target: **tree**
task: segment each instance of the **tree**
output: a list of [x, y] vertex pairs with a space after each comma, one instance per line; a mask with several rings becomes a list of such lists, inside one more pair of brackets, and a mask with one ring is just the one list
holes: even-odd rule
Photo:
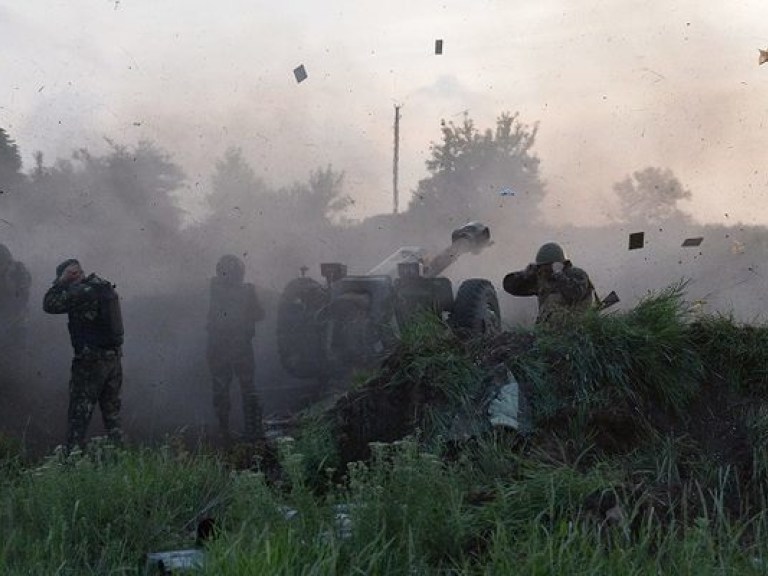
[[206, 200], [210, 211], [206, 218], [192, 229], [195, 235], [204, 237], [210, 250], [209, 258], [217, 258], [223, 252], [252, 252], [258, 243], [257, 236], [268, 237], [270, 231], [280, 222], [283, 215], [265, 183], [260, 179], [244, 157], [240, 148], [230, 146], [216, 163], [214, 172], [211, 177], [211, 191]]
[[297, 182], [277, 190], [269, 188], [246, 160], [240, 148], [229, 148], [217, 162], [211, 180], [212, 191], [208, 197], [209, 215], [191, 230], [195, 236], [207, 239], [208, 259], [213, 260], [224, 253], [247, 254], [248, 264], [258, 270], [269, 270], [272, 281], [284, 281], [297, 274], [302, 265], [312, 263], [321, 257], [316, 252], [326, 244], [333, 229], [333, 220], [341, 215], [352, 200], [343, 193], [343, 173], [336, 172], [330, 166], [311, 171], [307, 182]]
[[170, 156], [149, 141], [142, 141], [133, 149], [110, 142], [112, 153], [94, 163], [92, 158], [87, 158], [87, 163], [93, 164], [97, 174], [105, 180], [104, 185], [122, 206], [120, 212], [126, 215], [133, 213], [138, 221], [146, 223], [150, 230], [159, 234], [176, 233], [181, 226], [183, 211], [173, 197], [173, 193], [181, 189], [185, 179], [182, 169], [171, 160]]
[[21, 171], [22, 165], [22, 160], [17, 146], [4, 129], [0, 128], [0, 190], [7, 191], [16, 189], [25, 177]]
[[319, 168], [310, 172], [308, 182], [295, 184], [291, 189], [292, 201], [296, 210], [309, 222], [315, 221], [315, 224], [326, 225], [332, 222], [335, 218], [340, 216], [353, 202], [351, 197], [343, 193], [344, 172], [335, 172], [330, 164], [325, 169]]
[[682, 212], [676, 204], [681, 200], [686, 200], [692, 198], [692, 193], [684, 188], [681, 183], [671, 170], [654, 167], [648, 167], [642, 170], [637, 171], [620, 182], [614, 184], [613, 188], [619, 199], [622, 219], [628, 222], [639, 224], [647, 223], [656, 224], [671, 220], [689, 220], [689, 216]]
[[495, 129], [480, 132], [466, 113], [461, 124], [441, 122], [442, 141], [431, 145], [431, 156], [425, 164], [431, 176], [420, 181], [408, 211], [423, 222], [436, 221], [455, 223], [475, 219], [494, 220], [507, 197], [514, 210], [516, 222], [526, 223], [537, 216], [537, 207], [543, 196], [543, 186], [539, 173], [540, 160], [532, 152], [538, 127], [530, 128], [519, 121], [518, 114], [504, 113], [497, 118]]
[[242, 212], [248, 209], [257, 209], [260, 203], [260, 197], [267, 193], [267, 187], [261, 179], [257, 178], [253, 169], [244, 158], [241, 149], [236, 147], [229, 147], [222, 158], [215, 163], [215, 171], [211, 178], [212, 192], [207, 199], [208, 205], [214, 215], [222, 216], [234, 210]]
[[52, 167], [44, 167], [42, 156], [38, 156], [23, 197], [15, 198], [12, 206], [14, 222], [37, 246], [47, 246], [47, 253], [77, 254], [95, 268], [110, 262], [119, 262], [127, 268], [133, 266], [137, 269], [158, 270], [156, 277], [163, 277], [158, 271], [172, 263], [177, 266], [183, 255], [194, 251], [180, 236], [183, 212], [174, 196], [184, 183], [184, 174], [167, 154], [149, 142], [142, 142], [132, 148], [109, 142], [111, 149], [104, 155], [97, 156], [84, 149], [76, 150], [69, 159], [58, 159]]

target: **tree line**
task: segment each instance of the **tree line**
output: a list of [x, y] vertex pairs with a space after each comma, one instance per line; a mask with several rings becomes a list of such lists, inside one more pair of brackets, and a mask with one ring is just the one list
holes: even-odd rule
[[[307, 179], [275, 188], [260, 179], [240, 148], [228, 148], [216, 162], [209, 181], [201, 184], [208, 191], [205, 201], [206, 214], [191, 224], [186, 222], [183, 198], [195, 188], [170, 153], [145, 140], [131, 147], [107, 139], [107, 151], [97, 155], [81, 147], [47, 165], [41, 152], [34, 152], [34, 166], [24, 171], [19, 148], [5, 129], [0, 128], [0, 238], [17, 238], [17, 244], [30, 247], [36, 254], [17, 254], [22, 259], [75, 254], [98, 265], [107, 260], [138, 264], [151, 275], [163, 276], [207, 259], [207, 265], [223, 252], [238, 252], [259, 267], [287, 276], [333, 252], [355, 259], [355, 242], [350, 245], [349, 236], [371, 237], [376, 228], [388, 230], [381, 241], [403, 243], [403, 231], [415, 242], [431, 240], [433, 230], [445, 237], [445, 231], [471, 219], [509, 227], [498, 209], [505, 196], [514, 197], [514, 226], [524, 228], [542, 224], [541, 204], [546, 192], [540, 160], [534, 150], [539, 125], [527, 126], [517, 114], [501, 113], [493, 127], [481, 130], [466, 113], [460, 122], [441, 122], [439, 139], [431, 145], [425, 176], [418, 184], [405, 212], [353, 222], [345, 215], [353, 200], [344, 183], [344, 172], [328, 165], [308, 171]], [[648, 166], [629, 175], [613, 187], [619, 201], [618, 221], [632, 224], [691, 221], [676, 204], [692, 195], [669, 169]]]

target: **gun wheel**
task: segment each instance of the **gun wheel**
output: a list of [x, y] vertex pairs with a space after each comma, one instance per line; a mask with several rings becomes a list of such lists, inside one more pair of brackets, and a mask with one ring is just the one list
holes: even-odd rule
[[323, 378], [328, 369], [321, 338], [321, 331], [316, 319], [317, 312], [327, 303], [327, 292], [322, 285], [310, 278], [301, 277], [293, 280], [286, 287], [279, 300], [277, 316], [277, 337], [278, 351], [282, 365], [287, 372], [298, 378]]
[[463, 336], [474, 337], [496, 334], [501, 332], [501, 318], [497, 295], [492, 283], [484, 279], [470, 279], [465, 281], [460, 285], [449, 320], [456, 332]]

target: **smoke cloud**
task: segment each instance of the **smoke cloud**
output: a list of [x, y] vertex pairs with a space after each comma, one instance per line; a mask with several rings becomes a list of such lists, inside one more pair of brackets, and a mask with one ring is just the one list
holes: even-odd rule
[[[740, 320], [758, 319], [764, 307], [765, 191], [764, 142], [768, 120], [763, 91], [768, 69], [756, 65], [768, 8], [756, 0], [734, 7], [690, 0], [610, 3], [552, 0], [524, 6], [490, 0], [470, 9], [459, 0], [365, 6], [349, 0], [320, 11], [314, 3], [233, 2], [213, 12], [207, 2], [75, 1], [60, 5], [31, 0], [22, 5], [0, 7], [0, 35], [6, 44], [0, 68], [0, 123], [20, 148], [27, 184], [16, 192], [0, 182], [0, 241], [29, 266], [34, 279], [30, 323], [31, 371], [25, 385], [28, 420], [14, 421], [14, 427], [39, 425], [38, 435], [53, 443], [63, 429], [69, 352], [64, 319], [42, 315], [39, 304], [59, 261], [77, 255], [86, 267], [115, 282], [123, 299], [126, 319], [125, 415], [134, 434], [150, 438], [182, 425], [208, 426], [213, 420], [202, 330], [208, 283], [218, 257], [227, 252], [242, 256], [270, 314], [257, 331], [258, 377], [269, 409], [282, 410], [299, 406], [308, 387], [281, 372], [276, 358], [274, 336], [275, 304], [282, 287], [306, 265], [316, 278], [322, 261], [345, 261], [353, 274], [365, 272], [402, 245], [420, 244], [437, 251], [450, 239], [451, 222], [392, 215], [393, 105], [402, 105], [399, 177], [403, 209], [426, 176], [431, 143], [440, 142], [440, 120], [460, 122], [466, 112], [483, 131], [503, 112], [519, 112], [522, 123], [539, 126], [535, 146], [543, 195], [534, 212], [514, 184], [494, 179], [476, 215], [466, 207], [454, 224], [470, 218], [490, 218], [495, 244], [480, 255], [466, 257], [446, 272], [456, 287], [464, 278], [487, 277], [500, 289], [503, 274], [528, 264], [541, 242], [562, 242], [575, 263], [588, 271], [601, 295], [616, 289], [626, 309], [646, 294], [682, 278], [690, 279], [689, 296], [707, 311], [733, 312]], [[664, 222], [628, 220], [613, 185], [648, 167], [669, 170], [691, 194]], [[342, 177], [334, 189], [335, 199], [352, 199], [343, 209], [318, 213], [316, 169]], [[529, 322], [535, 316], [535, 302], [499, 293], [506, 322]], [[628, 234], [647, 232], [642, 250], [627, 250]], [[705, 241], [696, 249], [681, 248], [683, 238], [701, 235]], [[309, 77], [298, 85], [291, 71], [303, 63]], [[240, 165], [225, 164], [233, 150], [239, 150]], [[444, 39], [443, 54], [434, 55], [434, 39]], [[43, 162], [36, 167], [33, 153], [43, 151]]]

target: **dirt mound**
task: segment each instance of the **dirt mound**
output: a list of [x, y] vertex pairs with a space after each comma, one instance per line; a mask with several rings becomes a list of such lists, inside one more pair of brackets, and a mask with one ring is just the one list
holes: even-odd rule
[[[467, 342], [442, 332], [431, 360], [421, 362], [429, 352], [412, 350], [406, 345], [400, 345], [384, 362], [378, 375], [359, 388], [348, 392], [340, 398], [331, 412], [338, 448], [343, 462], [367, 459], [370, 454], [369, 443], [374, 442], [392, 442], [411, 435], [424, 434], [435, 431], [435, 424], [427, 421], [438, 412], [449, 413], [456, 408], [456, 396], [465, 393], [467, 402], [487, 400], [485, 392], [494, 368], [503, 365], [505, 359], [531, 350], [536, 340], [530, 333], [505, 332], [489, 338]], [[466, 381], [451, 382], [462, 375]], [[530, 390], [529, 385], [521, 383], [521, 387]]]
[[[626, 457], [640, 450], [653, 455], [665, 442], [673, 447], [680, 480], [688, 477], [689, 462], [706, 462], [712, 466], [729, 466], [743, 486], [752, 479], [755, 450], [761, 446], [762, 436], [755, 431], [755, 415], [760, 409], [760, 394], [754, 391], [763, 387], [765, 361], [768, 355], [760, 345], [768, 329], [717, 321], [691, 324], [678, 312], [679, 294], [663, 294], [622, 316], [602, 317], [597, 315], [558, 333], [539, 329], [505, 332], [487, 340], [464, 342], [443, 333], [426, 342], [404, 342], [386, 362], [377, 376], [341, 398], [330, 413], [342, 462], [368, 458], [370, 442], [390, 442], [414, 435], [429, 441], [431, 435], [445, 434], [459, 413], [487, 420], [487, 399], [494, 382], [489, 376], [501, 366], [509, 369], [516, 379], [522, 397], [530, 402], [535, 429], [523, 445], [545, 452], [562, 452], [564, 440], [576, 452], [589, 448], [594, 458]], [[744, 366], [744, 355], [712, 349], [724, 327], [733, 333], [728, 347], [752, 338], [750, 368]], [[730, 356], [740, 364], [738, 384], [722, 376], [731, 370], [722, 361]]]

